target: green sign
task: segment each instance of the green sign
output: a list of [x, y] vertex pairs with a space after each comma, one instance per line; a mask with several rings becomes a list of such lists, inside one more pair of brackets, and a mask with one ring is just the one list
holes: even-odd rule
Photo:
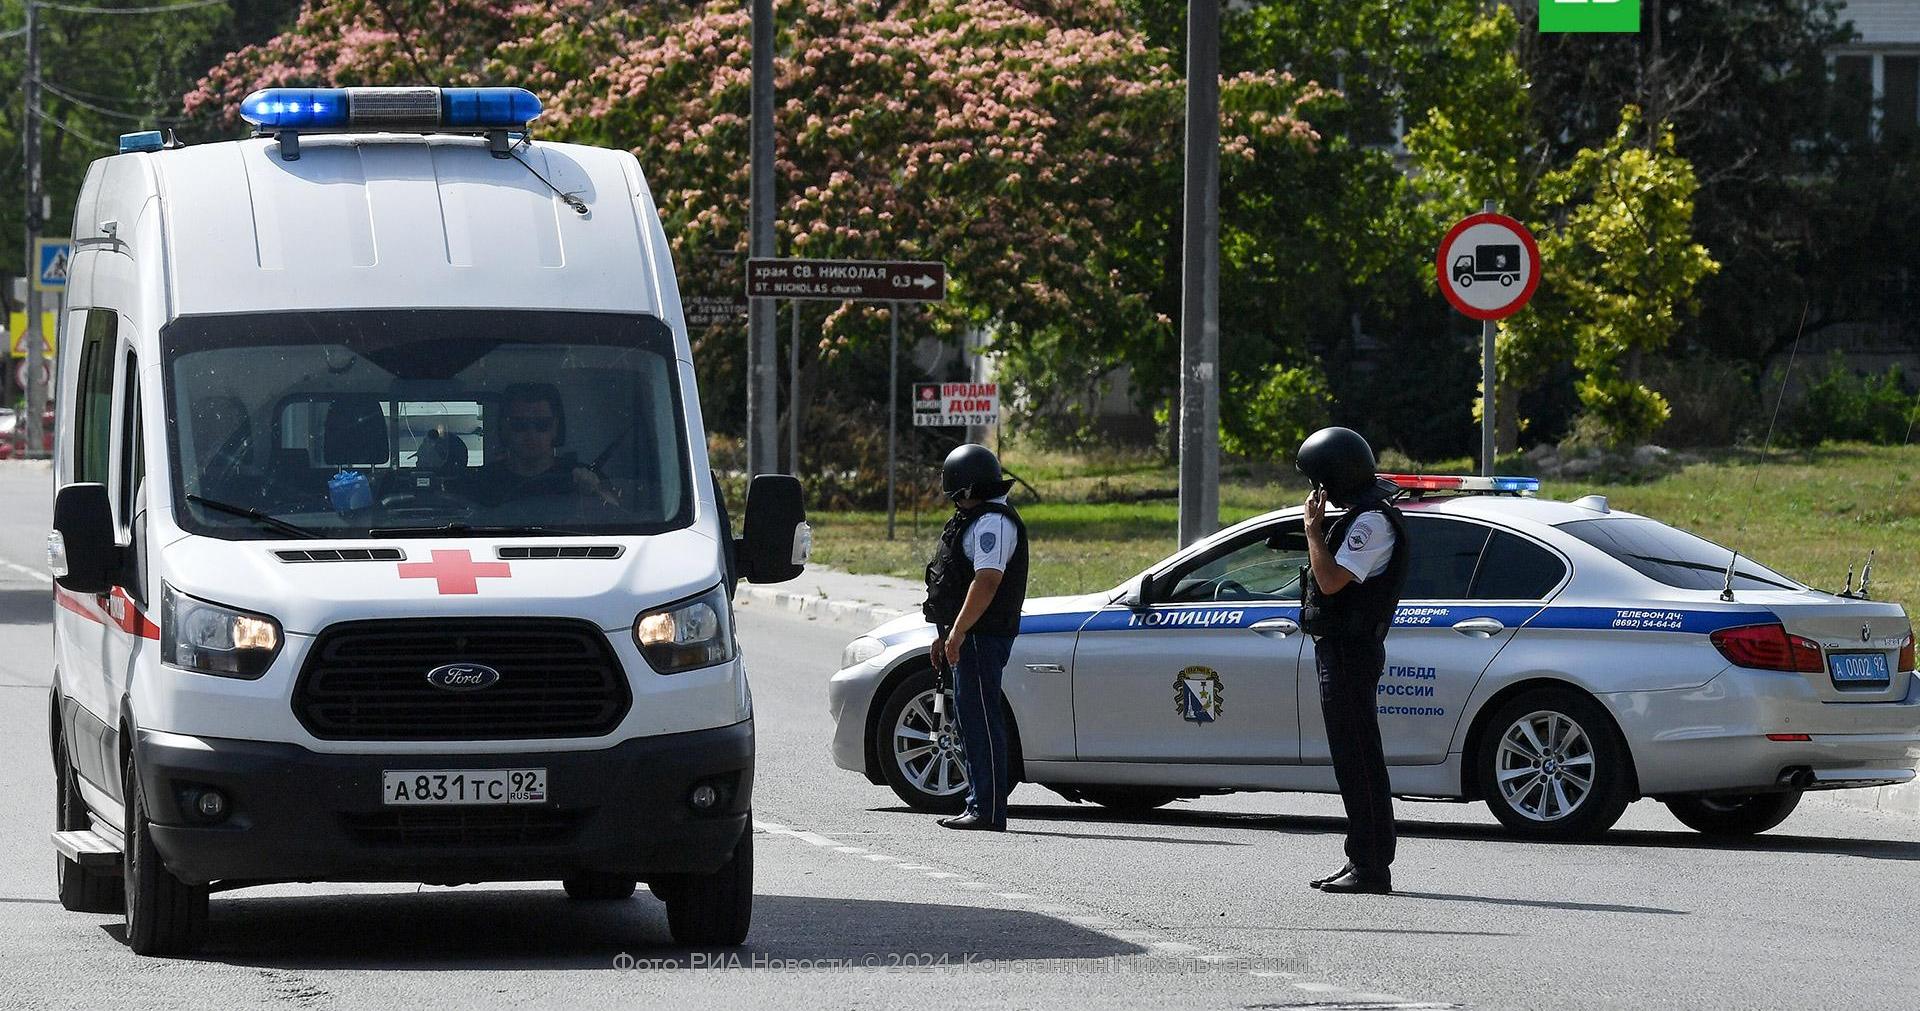
[[1542, 33], [1639, 33], [1641, 0], [1540, 0], [1539, 28]]

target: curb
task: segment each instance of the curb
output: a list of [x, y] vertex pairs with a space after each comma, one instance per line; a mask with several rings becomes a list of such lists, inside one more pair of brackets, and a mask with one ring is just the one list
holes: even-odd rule
[[822, 596], [741, 584], [735, 592], [735, 604], [783, 610], [814, 620], [824, 620], [868, 629], [912, 612], [877, 604], [854, 601], [830, 600]]
[[1848, 806], [1908, 817], [1920, 817], [1920, 779], [1909, 783], [1875, 788], [1832, 791], [1829, 795], [1835, 800]]

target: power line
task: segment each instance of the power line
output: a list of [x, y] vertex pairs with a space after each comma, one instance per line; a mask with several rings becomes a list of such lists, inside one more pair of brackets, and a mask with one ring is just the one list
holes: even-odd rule
[[116, 145], [97, 139], [51, 115], [40, 109], [34, 109], [33, 113], [34, 117], [81, 141], [106, 150], [114, 150]]
[[135, 7], [122, 8], [74, 5], [36, 0], [35, 6], [48, 9], [77, 14], [124, 15], [144, 15], [168, 13], [214, 6], [225, 6], [230, 0], [196, 0], [161, 6]]
[[136, 123], [145, 123], [157, 118], [149, 115], [130, 113], [101, 106], [78, 97], [43, 79], [36, 79], [36, 83], [47, 91], [76, 105], [100, 115]]

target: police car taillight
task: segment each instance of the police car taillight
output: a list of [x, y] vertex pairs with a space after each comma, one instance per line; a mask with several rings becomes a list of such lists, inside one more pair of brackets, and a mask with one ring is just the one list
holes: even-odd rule
[[1735, 665], [1755, 669], [1807, 673], [1821, 673], [1826, 669], [1818, 643], [1804, 637], [1787, 633], [1783, 625], [1776, 622], [1717, 630], [1710, 634], [1710, 641], [1723, 656]]
[[241, 104], [241, 117], [261, 131], [352, 129], [432, 130], [437, 129], [480, 131], [523, 128], [542, 113], [541, 100], [525, 89], [506, 87], [455, 88], [417, 87], [355, 87], [351, 88], [270, 88], [252, 92]]
[[1533, 477], [1499, 476], [1486, 477], [1474, 476], [1399, 474], [1381, 474], [1380, 476], [1401, 488], [1413, 491], [1444, 491], [1460, 493], [1533, 495], [1538, 493], [1540, 481]]

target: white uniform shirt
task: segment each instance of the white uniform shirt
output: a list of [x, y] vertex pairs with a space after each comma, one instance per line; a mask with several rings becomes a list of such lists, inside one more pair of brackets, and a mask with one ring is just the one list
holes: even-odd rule
[[[1010, 520], [1001, 514], [988, 512], [974, 520], [962, 541], [963, 552], [976, 571], [989, 569], [1004, 572], [1012, 557], [1018, 540], [1018, 532]], [[1005, 505], [1009, 501], [1005, 495], [990, 501]]]
[[1395, 532], [1389, 520], [1378, 511], [1370, 511], [1361, 515], [1349, 528], [1335, 555], [1335, 563], [1352, 574], [1356, 582], [1363, 582], [1385, 571], [1390, 562], [1395, 539]]

